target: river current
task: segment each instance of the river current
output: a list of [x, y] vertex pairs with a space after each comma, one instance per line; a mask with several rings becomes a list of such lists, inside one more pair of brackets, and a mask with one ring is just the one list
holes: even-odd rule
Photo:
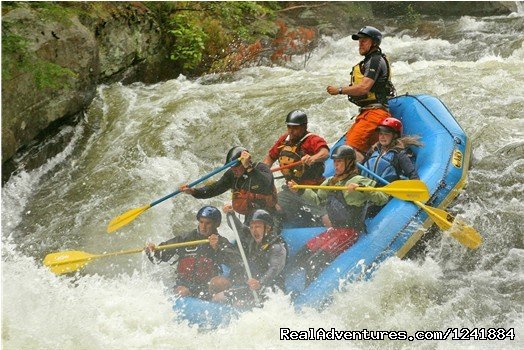
[[[256, 348], [311, 349], [329, 346], [334, 349], [520, 349], [524, 348], [524, 245], [523, 230], [524, 136], [524, 18], [521, 12], [505, 16], [477, 18], [469, 17], [430, 23], [440, 29], [434, 38], [416, 37], [408, 30], [387, 27], [382, 49], [392, 60], [393, 78], [398, 94], [428, 93], [440, 97], [473, 141], [473, 166], [469, 173], [467, 188], [449, 210], [477, 229], [485, 239], [480, 249], [470, 252], [445, 233], [438, 232], [425, 242], [427, 246], [403, 261], [395, 257], [384, 262], [370, 280], [355, 282], [336, 294], [333, 303], [322, 311], [308, 309], [296, 313], [287, 295], [273, 294], [263, 308], [244, 314], [230, 325], [206, 333], [175, 319], [169, 292], [173, 282], [173, 267], [151, 264], [142, 253], [92, 261], [77, 276], [55, 276], [41, 265], [47, 253], [65, 250], [79, 250], [95, 254], [142, 247], [147, 242], [160, 242], [195, 227], [194, 213], [205, 203], [220, 206], [231, 198], [229, 194], [203, 201], [182, 194], [154, 207], [112, 235], [105, 232], [108, 221], [127, 210], [152, 202], [222, 165], [228, 149], [234, 145], [245, 145], [259, 161], [285, 128], [284, 119], [289, 111], [300, 108], [308, 112], [310, 130], [334, 142], [344, 133], [358, 109], [341, 96], [329, 96], [325, 86], [347, 84], [351, 66], [360, 60], [356, 43], [349, 38], [325, 38], [306, 63], [298, 56], [286, 67], [256, 67], [221, 76], [206, 76], [192, 81], [184, 77], [153, 85], [140, 84], [99, 86], [97, 96], [78, 125], [61, 129], [73, 136], [62, 152], [35, 170], [14, 174], [2, 189], [2, 342], [5, 349], [151, 349]], [[344, 330], [404, 330], [411, 334], [418, 330], [445, 330], [449, 328], [515, 328], [515, 340], [409, 341], [279, 341], [280, 327], [302, 330], [317, 328]], [[231, 233], [224, 223], [219, 230], [228, 237]]]

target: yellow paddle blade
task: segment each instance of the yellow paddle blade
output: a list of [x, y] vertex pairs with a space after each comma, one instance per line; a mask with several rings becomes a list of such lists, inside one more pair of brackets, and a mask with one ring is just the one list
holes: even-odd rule
[[73, 272], [81, 268], [91, 260], [97, 256], [80, 251], [66, 251], [64, 252], [60, 252], [48, 254], [43, 261], [44, 265], [48, 266], [52, 272], [58, 275], [66, 273]]
[[482, 244], [483, 240], [482, 236], [472, 227], [466, 224], [458, 219], [454, 219], [454, 224], [449, 233], [458, 241], [465, 246], [471, 249], [476, 249]]
[[110, 233], [128, 224], [132, 221], [139, 215], [151, 207], [149, 203], [148, 205], [141, 207], [132, 209], [117, 217], [112, 220], [109, 224], [107, 228], [107, 232]]
[[415, 204], [422, 208], [435, 223], [437, 226], [443, 230], [449, 230], [453, 225], [452, 221], [453, 217], [447, 212], [443, 210], [425, 205], [419, 202], [415, 202]]
[[461, 219], [456, 219], [446, 211], [436, 208], [431, 207], [415, 201], [415, 204], [422, 208], [435, 223], [440, 228], [443, 230], [450, 230], [450, 235], [463, 245], [471, 249], [477, 249], [482, 244], [483, 240], [482, 236], [472, 227], [466, 224]]
[[383, 192], [401, 200], [415, 201], [419, 201], [423, 202], [427, 201], [430, 197], [429, 191], [425, 183], [420, 180], [397, 180], [383, 187], [360, 187], [355, 190], [362, 191], [370, 191]]

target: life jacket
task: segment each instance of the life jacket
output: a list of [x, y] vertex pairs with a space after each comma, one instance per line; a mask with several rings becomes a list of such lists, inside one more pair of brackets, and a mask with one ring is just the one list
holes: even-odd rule
[[255, 209], [264, 209], [274, 213], [277, 202], [277, 191], [274, 185], [270, 194], [261, 194], [252, 192], [252, 185], [257, 185], [252, 183], [252, 178], [248, 178], [247, 188], [239, 188], [244, 185], [238, 185], [239, 179], [236, 180], [232, 190], [232, 204], [234, 211], [240, 214], [245, 215], [251, 214]]
[[363, 227], [363, 211], [366, 206], [358, 207], [347, 204], [342, 191], [329, 191], [326, 202], [326, 210], [333, 227], [351, 227], [358, 231], [360, 231]]
[[350, 85], [359, 85], [364, 77], [364, 66], [366, 62], [376, 55], [380, 55], [385, 60], [387, 67], [387, 78], [385, 82], [380, 81], [377, 79], [371, 89], [366, 95], [358, 96], [348, 96], [349, 101], [360, 107], [363, 107], [372, 104], [381, 104], [385, 106], [387, 105], [387, 98], [395, 96], [395, 89], [391, 81], [391, 70], [389, 62], [384, 54], [379, 50], [366, 55], [364, 59], [352, 68], [350, 79], [351, 83]]
[[369, 158], [364, 164], [365, 167], [389, 182], [391, 182], [399, 179], [400, 177], [398, 173], [394, 164], [395, 159], [401, 150], [395, 147], [388, 150], [385, 154], [381, 155], [380, 149], [376, 148]]
[[183, 250], [180, 250], [180, 256], [178, 260], [177, 271], [178, 277], [186, 281], [198, 284], [204, 284], [209, 282], [211, 278], [218, 275], [221, 270], [219, 265], [210, 258], [202, 255], [200, 247], [187, 247]]
[[276, 188], [274, 188], [273, 192], [267, 195], [263, 194], [257, 194], [249, 191], [245, 189], [235, 190], [232, 195], [232, 204], [234, 211], [238, 213], [243, 215], [247, 215], [257, 209], [263, 209], [273, 211], [277, 202]]
[[[293, 180], [300, 184], [308, 184], [317, 185], [323, 182], [324, 180], [323, 174], [325, 169], [324, 162], [315, 162], [310, 166], [306, 166], [304, 163], [288, 169], [282, 169], [281, 171], [286, 180]], [[280, 151], [278, 160], [281, 167], [301, 160], [305, 154], [301, 148], [302, 143], [310, 136], [315, 134], [311, 133], [308, 133], [297, 142], [293, 144], [290, 140], [289, 134], [284, 141], [284, 143], [278, 147]]]

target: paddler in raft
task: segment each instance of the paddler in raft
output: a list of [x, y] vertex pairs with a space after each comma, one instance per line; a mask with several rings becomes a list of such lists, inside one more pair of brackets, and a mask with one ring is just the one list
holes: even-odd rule
[[[325, 180], [323, 174], [325, 169], [324, 162], [329, 156], [329, 148], [324, 138], [309, 131], [307, 114], [301, 110], [293, 110], [287, 114], [286, 121], [287, 131], [279, 137], [264, 159], [264, 163], [271, 167], [277, 159], [281, 168], [293, 164], [297, 164], [290, 168], [285, 168], [280, 171], [287, 182], [292, 180], [299, 184], [306, 185], [319, 185]], [[290, 227], [314, 227], [323, 225], [322, 218], [326, 215], [325, 208], [307, 202], [298, 194], [291, 191], [284, 185], [278, 195], [278, 205], [283, 214], [284, 225]]]
[[190, 188], [186, 185], [181, 186], [180, 190], [197, 198], [210, 198], [222, 194], [228, 190], [232, 190], [232, 200], [231, 205], [235, 212], [246, 216], [244, 222], [248, 223], [255, 210], [262, 209], [275, 214], [277, 199], [273, 175], [269, 167], [262, 162], [253, 163], [250, 152], [245, 148], [240, 146], [234, 146], [228, 152], [226, 158], [226, 164], [235, 159], [239, 158], [241, 163], [228, 169], [220, 179], [212, 184], [197, 188]]
[[[239, 305], [253, 304], [253, 291], [263, 298], [266, 291], [278, 289], [284, 290], [284, 282], [283, 271], [286, 263], [287, 255], [287, 247], [285, 242], [276, 228], [274, 222], [273, 218], [270, 213], [262, 209], [258, 209], [253, 214], [249, 223], [249, 227], [241, 223], [237, 217], [232, 215], [235, 225], [246, 254], [247, 260], [252, 277], [251, 279], [244, 277], [245, 285], [218, 293], [213, 296], [214, 301]], [[232, 212], [231, 207], [227, 207], [223, 209]], [[243, 265], [238, 268], [244, 268]]]
[[217, 229], [220, 225], [222, 216], [219, 210], [213, 206], [204, 206], [197, 213], [196, 218], [198, 222], [197, 228], [188, 233], [178, 236], [160, 244], [159, 246], [176, 243], [200, 240], [205, 238], [209, 239], [209, 244], [187, 247], [160, 250], [156, 250], [156, 246], [150, 242], [146, 247], [145, 251], [150, 261], [154, 263], [168, 262], [177, 254], [177, 281], [174, 287], [174, 293], [179, 296], [193, 296], [206, 299], [215, 294], [231, 287], [231, 280], [222, 275], [221, 265], [225, 265], [231, 269], [230, 276], [241, 275], [241, 258], [237, 249], [224, 237], [219, 234]]
[[[354, 190], [360, 186], [374, 187], [376, 182], [359, 174], [356, 164], [356, 155], [353, 147], [342, 145], [334, 149], [331, 156], [334, 161], [335, 175], [325, 181], [322, 185], [335, 186], [347, 186], [347, 191], [331, 191], [320, 189], [316, 192], [310, 189], [306, 189], [303, 194], [304, 198], [318, 205], [325, 205], [331, 225], [326, 231], [308, 241], [303, 249], [296, 254], [294, 265], [306, 268], [306, 283], [308, 284], [335, 258], [357, 241], [360, 232], [364, 227], [365, 205], [368, 200], [377, 205], [384, 205], [388, 200], [388, 196], [381, 192], [362, 192]], [[293, 188], [294, 183], [290, 182], [288, 187]]]
[[[367, 154], [363, 166], [387, 181], [392, 182], [396, 180], [403, 179], [418, 180], [419, 176], [415, 166], [415, 155], [411, 148], [423, 146], [423, 142], [419, 141], [419, 136], [403, 135], [403, 127], [402, 122], [398, 119], [391, 117], [381, 121], [375, 131], [378, 136], [378, 142], [372, 146], [371, 150]], [[370, 205], [367, 210], [367, 217], [373, 217], [381, 210], [382, 206]], [[363, 170], [362, 175], [373, 179], [373, 176]], [[379, 183], [377, 187], [384, 185]]]

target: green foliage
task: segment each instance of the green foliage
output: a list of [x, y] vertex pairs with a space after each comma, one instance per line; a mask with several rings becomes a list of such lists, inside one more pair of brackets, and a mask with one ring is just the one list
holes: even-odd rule
[[31, 63], [31, 69], [34, 75], [35, 82], [36, 86], [40, 89], [47, 88], [58, 89], [70, 86], [66, 79], [67, 77], [71, 77], [76, 78], [78, 75], [71, 70], [45, 60], [38, 59]]
[[404, 13], [400, 16], [399, 21], [400, 22], [404, 25], [411, 28], [415, 28], [419, 25], [421, 16], [420, 15], [413, 7], [412, 4], [408, 4], [404, 11]]
[[175, 38], [173, 47], [171, 53], [170, 58], [181, 63], [184, 69], [193, 69], [197, 67], [202, 60], [203, 53], [205, 48], [205, 40], [207, 39], [207, 35], [198, 24], [191, 20], [189, 15], [183, 13], [173, 16], [171, 23], [174, 28], [168, 31], [175, 36]]
[[170, 57], [181, 64], [186, 73], [198, 74], [208, 71], [214, 62], [227, 56], [232, 46], [236, 46], [240, 43], [253, 43], [262, 36], [276, 33], [276, 26], [273, 22], [274, 12], [278, 7], [277, 3], [253, 2], [215, 2], [176, 2], [171, 9], [173, 13], [170, 18], [167, 32], [173, 36], [173, 44]]
[[13, 73], [17, 70], [21, 72], [29, 73], [33, 75], [36, 87], [40, 89], [47, 88], [59, 89], [68, 86], [68, 84], [65, 78], [70, 77], [77, 77], [77, 74], [71, 70], [29, 54], [27, 50], [28, 42], [26, 39], [18, 35], [6, 33], [2, 37], [2, 80], [13, 80]]

